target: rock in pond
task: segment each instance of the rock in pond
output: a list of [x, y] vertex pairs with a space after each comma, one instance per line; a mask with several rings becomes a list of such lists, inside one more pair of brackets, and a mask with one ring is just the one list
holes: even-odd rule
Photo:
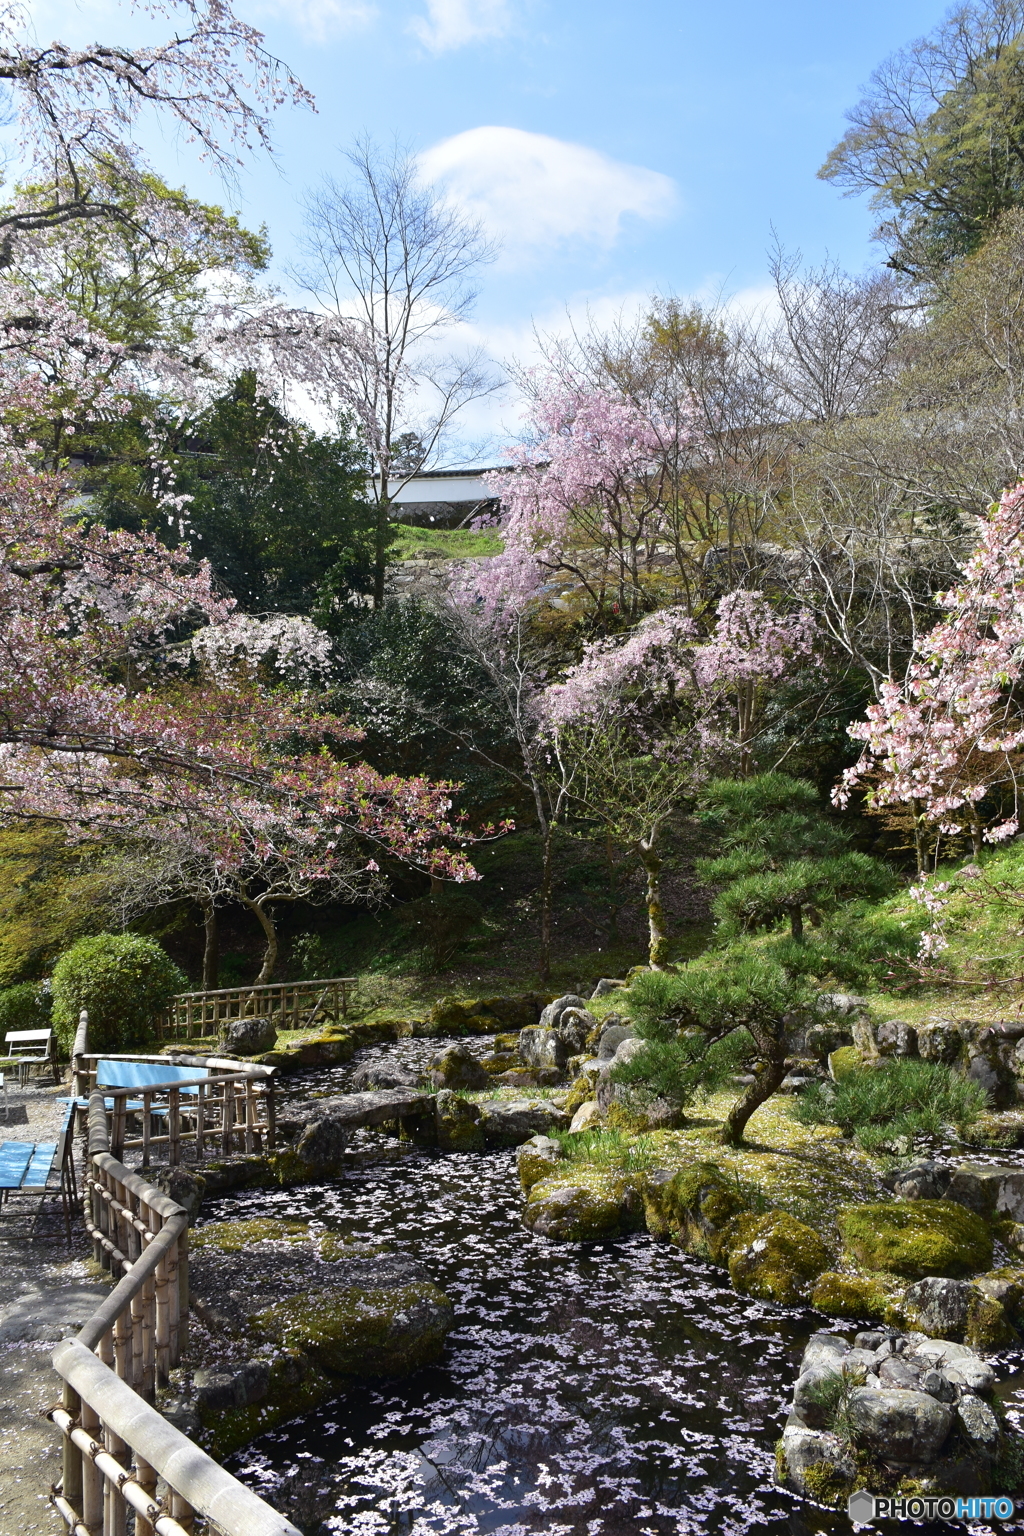
[[371, 1090], [407, 1088], [416, 1089], [420, 1084], [420, 1075], [413, 1069], [398, 1063], [383, 1061], [367, 1063], [356, 1069], [351, 1078], [350, 1086], [353, 1093], [359, 1093]]
[[932, 1275], [923, 1279], [908, 1288], [905, 1297], [905, 1309], [908, 1319], [923, 1332], [932, 1337], [950, 1339], [964, 1335], [972, 1292], [967, 1282]]
[[490, 1076], [487, 1071], [465, 1046], [457, 1044], [442, 1051], [432, 1058], [428, 1070], [430, 1081], [434, 1088], [457, 1089], [481, 1089], [490, 1086]]
[[992, 1260], [992, 1234], [982, 1218], [949, 1200], [916, 1200], [887, 1203], [868, 1203], [843, 1207], [838, 1214], [838, 1224], [847, 1250], [858, 1263], [869, 1269], [888, 1271], [914, 1279], [932, 1275], [958, 1278], [990, 1268]]
[[404, 1375], [439, 1359], [455, 1315], [451, 1303], [416, 1260], [378, 1245], [346, 1243], [334, 1234], [313, 1235], [306, 1223], [264, 1220], [214, 1223], [196, 1230], [190, 1262], [190, 1284], [195, 1312], [211, 1337], [211, 1358], [201, 1366], [207, 1373], [194, 1379], [196, 1405], [212, 1432], [220, 1455], [262, 1429], [307, 1410], [338, 1388], [331, 1374], [361, 1378]]
[[568, 1129], [569, 1118], [564, 1111], [545, 1100], [493, 1100], [481, 1104], [481, 1124], [486, 1144], [489, 1148], [514, 1147], [538, 1134], [548, 1135], [552, 1130]]
[[589, 1168], [577, 1184], [568, 1173], [542, 1179], [533, 1185], [523, 1215], [524, 1225], [537, 1235], [561, 1241], [574, 1242], [598, 1241], [639, 1230], [643, 1224], [643, 1204], [638, 1190], [619, 1174], [599, 1174]]
[[482, 1151], [485, 1145], [483, 1132], [480, 1123], [480, 1107], [444, 1088], [436, 1094], [435, 1112], [438, 1148], [443, 1151]]
[[758, 1299], [792, 1305], [806, 1298], [813, 1282], [830, 1263], [829, 1250], [819, 1235], [786, 1211], [776, 1210], [763, 1215], [743, 1215], [736, 1218], [735, 1233], [729, 1240], [729, 1274], [735, 1289]]
[[554, 1172], [562, 1156], [560, 1143], [545, 1135], [536, 1135], [520, 1145], [517, 1151], [516, 1164], [521, 1187], [526, 1194], [534, 1185]]
[[952, 1407], [923, 1391], [864, 1388], [854, 1390], [850, 1398], [848, 1411], [855, 1443], [877, 1458], [892, 1462], [920, 1463], [933, 1460], [944, 1445], [955, 1420]]

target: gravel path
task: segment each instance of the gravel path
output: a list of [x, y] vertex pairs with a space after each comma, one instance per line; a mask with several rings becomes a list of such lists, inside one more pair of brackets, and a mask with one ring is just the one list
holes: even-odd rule
[[[50, 1364], [51, 1349], [62, 1338], [79, 1330], [109, 1287], [90, 1280], [85, 1239], [80, 1223], [73, 1224], [71, 1249], [67, 1248], [59, 1198], [54, 1191], [40, 1207], [38, 1197], [13, 1198], [0, 1209], [0, 1530], [6, 1536], [54, 1536], [65, 1527], [48, 1502], [49, 1487], [60, 1475], [59, 1434], [40, 1413], [59, 1398], [59, 1382]], [[8, 1076], [8, 1119], [0, 1096], [0, 1140], [56, 1141], [64, 1109], [56, 1100], [69, 1089], [34, 1079], [22, 1089]], [[81, 1172], [81, 1160], [76, 1146], [76, 1169]]]

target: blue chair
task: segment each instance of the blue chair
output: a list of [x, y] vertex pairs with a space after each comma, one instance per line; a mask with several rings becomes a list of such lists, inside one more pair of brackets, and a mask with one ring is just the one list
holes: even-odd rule
[[68, 1103], [57, 1143], [7, 1142], [0, 1143], [0, 1207], [14, 1194], [39, 1196], [37, 1219], [46, 1195], [50, 1190], [50, 1181], [55, 1172], [59, 1175], [59, 1185], [67, 1241], [71, 1242], [70, 1213], [77, 1204], [77, 1190], [73, 1158], [72, 1121], [74, 1106]]

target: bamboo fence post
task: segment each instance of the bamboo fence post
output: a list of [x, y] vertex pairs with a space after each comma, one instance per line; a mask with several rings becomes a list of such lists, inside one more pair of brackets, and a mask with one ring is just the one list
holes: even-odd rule
[[205, 1085], [201, 1084], [198, 1089], [197, 1102], [196, 1139], [198, 1161], [203, 1161], [205, 1157], [205, 1130], [206, 1090]]
[[149, 1167], [150, 1159], [151, 1120], [152, 1100], [153, 1096], [151, 1092], [143, 1091], [143, 1102], [142, 1151], [142, 1166], [145, 1170]]
[[[103, 1488], [104, 1478], [90, 1455], [81, 1458], [82, 1498], [82, 1522], [90, 1532], [98, 1530], [103, 1511]], [[83, 1399], [81, 1411], [81, 1423], [83, 1430], [98, 1442], [102, 1431], [100, 1418], [93, 1406]]]
[[169, 1107], [168, 1118], [169, 1140], [169, 1163], [172, 1168], [180, 1164], [180, 1090], [176, 1087], [172, 1087], [169, 1092]]
[[[62, 1490], [65, 1498], [77, 1509], [82, 1507], [83, 1495], [83, 1460], [82, 1453], [69, 1436], [64, 1436], [62, 1450]], [[65, 1381], [62, 1386], [62, 1406], [73, 1420], [84, 1419], [83, 1406], [78, 1393]]]
[[[136, 1452], [134, 1473], [135, 1479], [146, 1494], [156, 1502], [157, 1475], [154, 1469]], [[135, 1512], [135, 1536], [154, 1536], [154, 1526], [140, 1511]]]

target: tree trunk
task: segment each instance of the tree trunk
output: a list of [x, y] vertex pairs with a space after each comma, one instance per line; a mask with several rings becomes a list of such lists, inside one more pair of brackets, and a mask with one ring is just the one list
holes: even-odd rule
[[204, 947], [202, 981], [202, 990], [214, 990], [218, 987], [219, 971], [219, 939], [216, 909], [213, 899], [205, 898], [200, 903], [204, 919]]
[[641, 839], [637, 845], [639, 856], [647, 877], [646, 897], [649, 931], [649, 964], [652, 969], [658, 971], [667, 969], [669, 942], [664, 926], [664, 917], [660, 891], [660, 875], [662, 863], [654, 851], [654, 834], [648, 839]]
[[389, 514], [390, 502], [387, 498], [387, 487], [383, 483], [381, 498], [377, 505], [374, 550], [374, 576], [373, 607], [376, 611], [383, 606], [385, 599], [386, 556], [390, 538], [390, 525]]
[[791, 936], [796, 941], [801, 942], [803, 938], [803, 913], [801, 904], [795, 904], [789, 908], [789, 915], [791, 926]]
[[755, 1080], [747, 1088], [728, 1115], [720, 1137], [723, 1144], [735, 1146], [741, 1144], [747, 1123], [759, 1107], [771, 1097], [780, 1086], [785, 1076], [785, 1045], [781, 1041], [776, 1050], [760, 1060], [755, 1068]]
[[257, 901], [243, 895], [239, 898], [249, 909], [253, 911], [263, 930], [266, 941], [266, 945], [261, 969], [253, 984], [255, 986], [265, 984], [271, 979], [278, 956], [278, 938], [275, 924], [269, 911]]
[[542, 836], [541, 926], [539, 963], [538, 968], [541, 981], [546, 982], [550, 978], [551, 960], [552, 924], [551, 916], [552, 902], [552, 861], [553, 825], [549, 819], [544, 817], [541, 824]]

